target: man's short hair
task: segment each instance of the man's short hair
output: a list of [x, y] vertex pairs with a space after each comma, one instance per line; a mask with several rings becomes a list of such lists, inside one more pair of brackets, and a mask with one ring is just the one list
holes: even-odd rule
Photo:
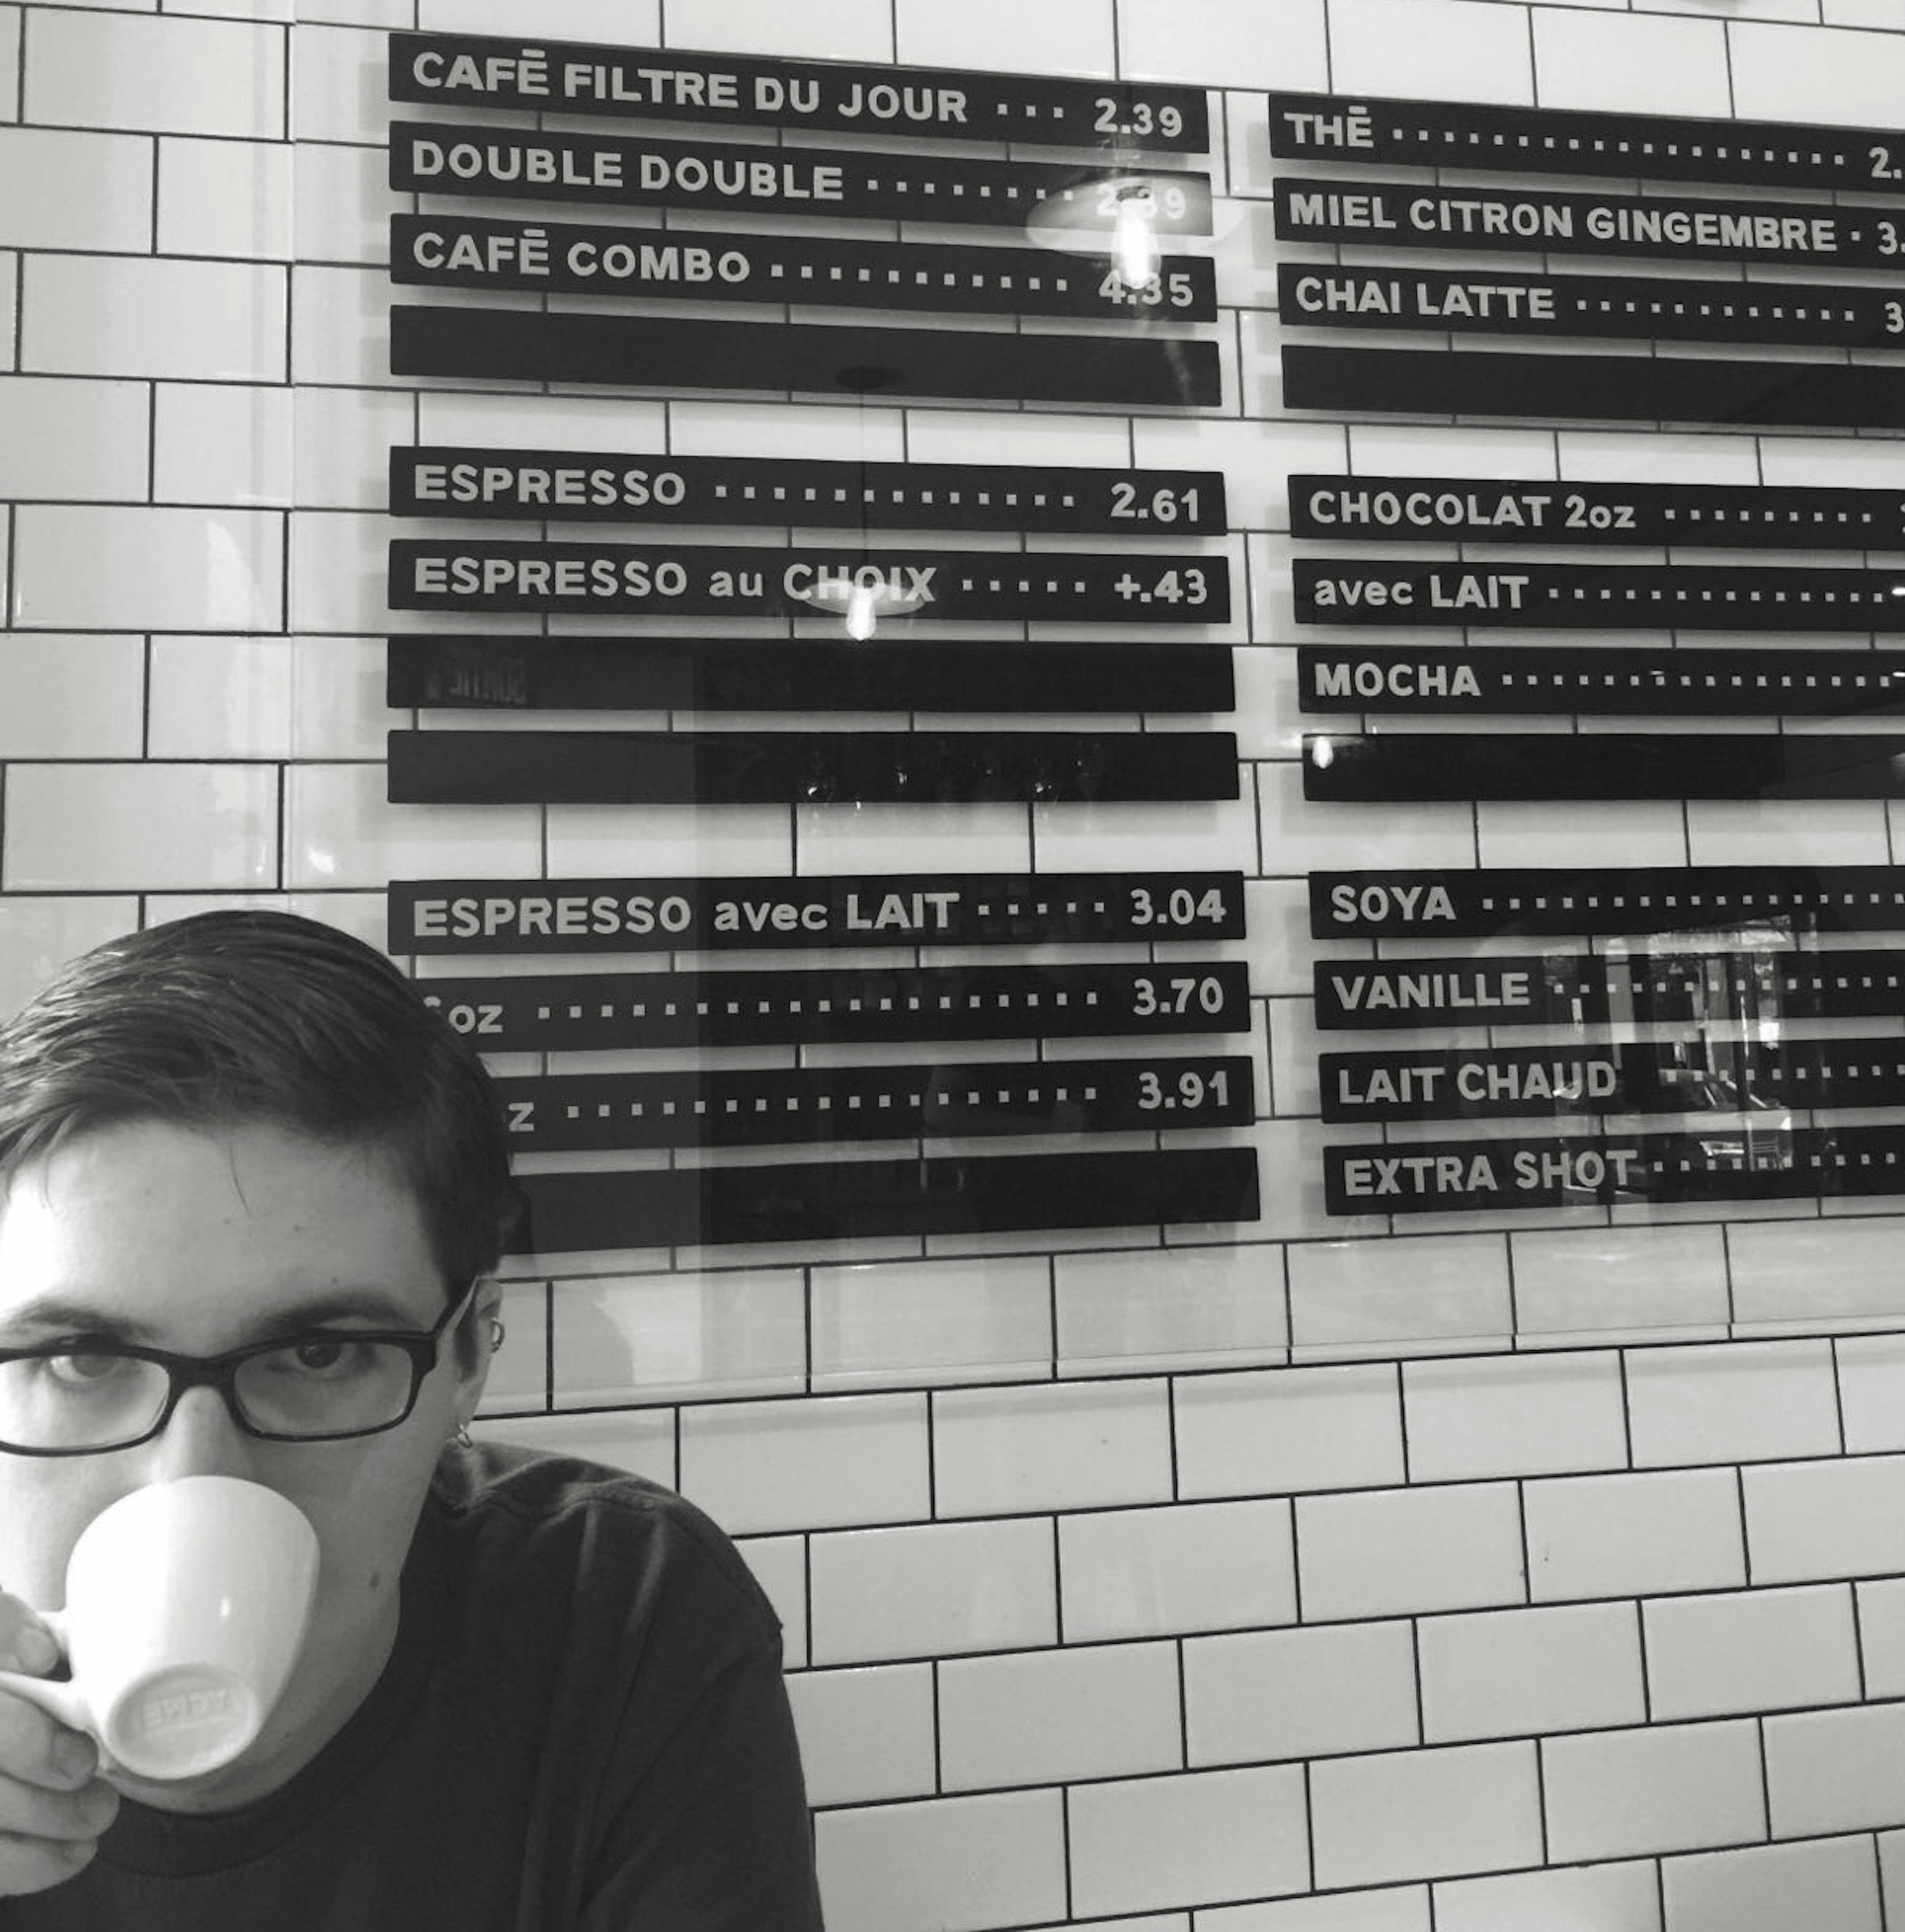
[[0, 1030], [0, 1184], [68, 1138], [114, 1125], [152, 1120], [204, 1130], [263, 1124], [381, 1156], [414, 1193], [448, 1295], [460, 1296], [472, 1277], [494, 1268], [518, 1210], [498, 1102], [482, 1062], [383, 955], [335, 928], [293, 915], [260, 909], [197, 914], [110, 941], [69, 964]]

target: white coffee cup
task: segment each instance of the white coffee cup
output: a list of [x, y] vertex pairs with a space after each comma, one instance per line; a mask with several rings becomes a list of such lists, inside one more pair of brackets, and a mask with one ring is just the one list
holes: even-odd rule
[[199, 1777], [232, 1762], [254, 1742], [289, 1678], [304, 1640], [317, 1580], [316, 1534], [298, 1507], [272, 1490], [232, 1478], [206, 1474], [143, 1486], [118, 1499], [86, 1526], [68, 1558], [64, 1610], [38, 1612], [70, 1661], [69, 1682], [0, 1671], [0, 1687], [94, 1737], [108, 1759], [137, 1777], [163, 1780]]

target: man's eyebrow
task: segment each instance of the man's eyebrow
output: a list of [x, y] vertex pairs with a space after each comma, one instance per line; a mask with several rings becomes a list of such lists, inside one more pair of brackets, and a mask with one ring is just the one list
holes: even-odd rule
[[[347, 1324], [361, 1328], [417, 1332], [429, 1326], [394, 1296], [382, 1290], [366, 1288], [335, 1290], [286, 1306], [265, 1318], [250, 1336], [231, 1346], [247, 1346], [247, 1340], [267, 1340], [327, 1324]], [[44, 1329], [64, 1334], [95, 1335], [136, 1346], [158, 1346], [159, 1331], [147, 1322], [75, 1298], [53, 1294], [29, 1299], [0, 1315], [0, 1330]]]

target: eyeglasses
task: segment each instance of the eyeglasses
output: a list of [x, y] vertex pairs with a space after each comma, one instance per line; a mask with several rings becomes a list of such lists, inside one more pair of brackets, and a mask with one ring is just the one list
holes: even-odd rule
[[411, 1414], [424, 1380], [438, 1364], [440, 1337], [470, 1310], [478, 1284], [476, 1280], [428, 1331], [356, 1330], [324, 1328], [250, 1345], [212, 1357], [196, 1357], [92, 1338], [69, 1338], [29, 1349], [0, 1349], [0, 1451], [38, 1456], [82, 1455], [130, 1448], [160, 1434], [186, 1390], [200, 1385], [217, 1388], [238, 1429], [251, 1436], [278, 1442], [322, 1442], [368, 1436], [396, 1427]]

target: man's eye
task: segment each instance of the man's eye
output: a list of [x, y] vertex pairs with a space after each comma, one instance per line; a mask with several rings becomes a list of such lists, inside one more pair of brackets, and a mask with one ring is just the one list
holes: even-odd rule
[[274, 1376], [305, 1380], [341, 1381], [361, 1372], [372, 1352], [364, 1344], [344, 1338], [316, 1334], [290, 1342], [257, 1359], [261, 1371]]
[[96, 1387], [125, 1372], [129, 1365], [123, 1357], [104, 1352], [76, 1351], [72, 1353], [44, 1358], [46, 1373], [57, 1383], [74, 1388]]

